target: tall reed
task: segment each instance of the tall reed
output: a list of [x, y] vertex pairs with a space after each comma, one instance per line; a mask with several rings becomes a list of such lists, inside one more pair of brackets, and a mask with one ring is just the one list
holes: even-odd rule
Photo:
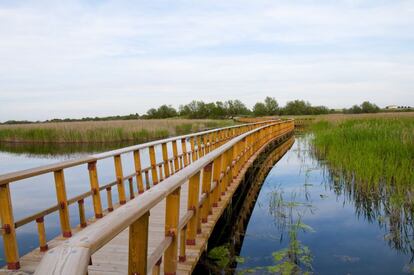
[[364, 182], [368, 184], [376, 184], [380, 182], [396, 183], [399, 186], [410, 185], [414, 185], [414, 118], [400, 118], [396, 119], [372, 118], [371, 119], [355, 120], [349, 120], [341, 122], [334, 122], [322, 121], [312, 125], [314, 136], [313, 144], [319, 155], [326, 159], [330, 165], [338, 169], [352, 173], [356, 180]]
[[117, 121], [76, 122], [45, 123], [10, 125], [0, 125], [0, 142], [24, 142], [47, 143], [77, 143], [100, 142], [111, 142], [132, 141], [139, 143], [162, 138], [179, 134], [184, 134], [212, 128], [227, 126], [235, 124], [232, 120], [199, 120], [177, 119], [161, 119], [157, 120], [139, 120]]

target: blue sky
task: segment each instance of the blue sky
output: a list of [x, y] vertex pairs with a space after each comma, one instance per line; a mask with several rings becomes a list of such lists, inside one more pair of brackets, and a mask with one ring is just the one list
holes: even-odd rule
[[382, 106], [391, 104], [414, 105], [414, 1], [349, 0], [345, 1], [169, 1], [0, 1], [0, 121], [12, 119], [39, 119], [143, 113], [151, 107], [167, 103], [177, 107], [194, 99], [208, 101], [240, 99], [250, 107], [267, 96], [275, 97], [281, 105], [292, 99], [305, 99], [316, 105], [326, 105], [333, 108], [347, 107], [365, 100], [373, 101]]

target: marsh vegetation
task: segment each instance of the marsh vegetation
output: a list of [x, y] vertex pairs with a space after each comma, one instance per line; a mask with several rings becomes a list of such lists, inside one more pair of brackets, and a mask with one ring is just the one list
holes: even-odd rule
[[170, 136], [186, 134], [207, 129], [233, 125], [235, 123], [231, 120], [201, 120], [179, 119], [155, 119], [153, 120], [130, 120], [108, 121], [67, 122], [51, 123], [40, 123], [9, 125], [0, 125], [0, 142], [15, 142], [50, 143], [106, 143], [131, 141], [137, 143], [145, 142]]

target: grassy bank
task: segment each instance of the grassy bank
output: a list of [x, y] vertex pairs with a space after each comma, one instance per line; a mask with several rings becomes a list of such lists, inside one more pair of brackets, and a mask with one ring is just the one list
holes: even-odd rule
[[7, 142], [54, 143], [81, 143], [104, 142], [111, 142], [132, 141], [139, 143], [157, 139], [165, 138], [169, 136], [180, 135], [212, 128], [228, 126], [235, 123], [231, 120], [200, 120], [178, 119], [158, 119], [154, 120], [135, 120], [80, 122], [45, 123], [10, 125], [0, 125], [0, 142]]
[[372, 118], [368, 119], [349, 120], [338, 122], [320, 121], [311, 126], [315, 136], [313, 143], [319, 155], [328, 161], [330, 165], [353, 175], [357, 181], [361, 181], [370, 184], [375, 184], [382, 181], [404, 185], [409, 184], [414, 184], [414, 118], [408, 118], [389, 119], [379, 118]]

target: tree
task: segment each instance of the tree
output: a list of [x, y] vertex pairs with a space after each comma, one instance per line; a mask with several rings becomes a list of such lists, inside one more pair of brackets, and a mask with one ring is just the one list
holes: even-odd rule
[[267, 113], [266, 105], [265, 104], [261, 102], [258, 102], [254, 105], [253, 110], [253, 114], [256, 116], [265, 116]]
[[365, 113], [375, 113], [380, 111], [380, 108], [375, 104], [371, 103], [368, 101], [364, 101], [361, 105], [362, 112]]
[[302, 100], [296, 100], [292, 101], [288, 101], [283, 111], [284, 114], [289, 115], [304, 115], [311, 114], [311, 110], [312, 108], [309, 102], [306, 102]]
[[239, 100], [229, 100], [224, 103], [225, 109], [226, 107], [226, 112], [228, 116], [232, 117], [240, 115], [245, 115], [249, 113], [249, 111], [247, 107]]
[[264, 101], [264, 103], [266, 110], [266, 114], [270, 116], [273, 115], [277, 115], [279, 112], [278, 104], [275, 98], [270, 97], [266, 97]]
[[171, 105], [161, 105], [158, 109], [152, 108], [147, 111], [147, 118], [153, 119], [158, 118], [166, 118], [173, 117], [177, 116], [178, 113], [177, 112]]

